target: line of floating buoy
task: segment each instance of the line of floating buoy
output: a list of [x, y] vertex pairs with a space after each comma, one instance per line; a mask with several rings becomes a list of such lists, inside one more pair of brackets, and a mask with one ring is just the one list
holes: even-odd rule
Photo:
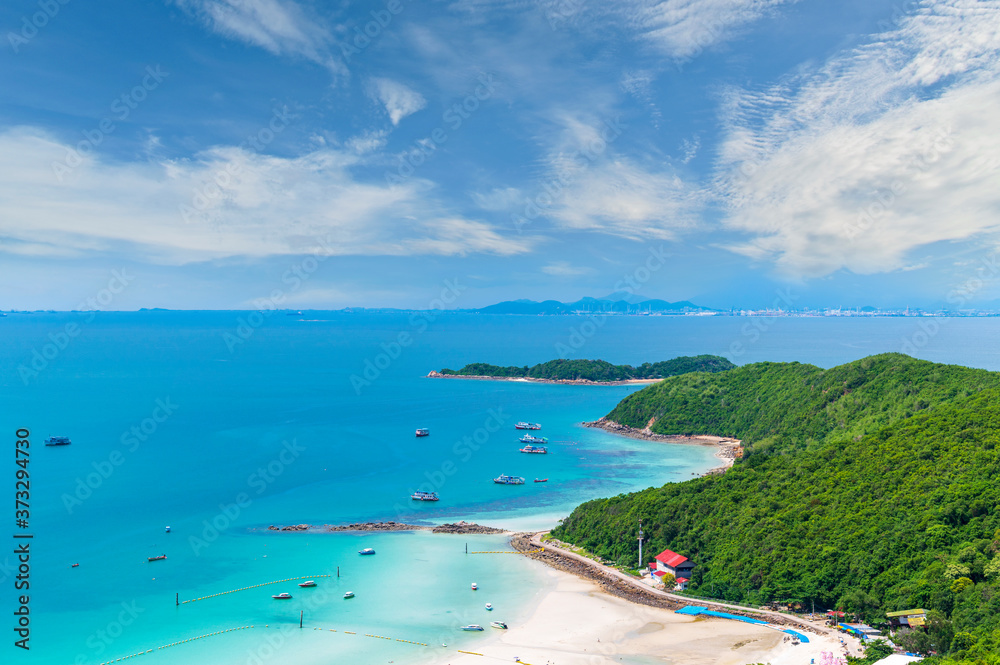
[[331, 577], [329, 574], [324, 574], [320, 575], [305, 576], [289, 578], [263, 583], [226, 591], [220, 592], [206, 596], [188, 600], [180, 601], [180, 604], [191, 603], [209, 599], [228, 594], [255, 589], [270, 585], [307, 579]]
[[[364, 636], [373, 638], [382, 639], [390, 641], [396, 641], [402, 643], [411, 644], [417, 646], [422, 646], [427, 647], [429, 644], [399, 638], [395, 638], [365, 633]], [[314, 630], [329, 630], [329, 632], [338, 632], [336, 629], [326, 629], [319, 627], [314, 627]], [[341, 631], [345, 634], [356, 635], [357, 633], [353, 631], [346, 631]]]
[[462, 653], [472, 655], [482, 656], [485, 654], [474, 652], [460, 650], [456, 650], [460, 653]]
[[[157, 647], [155, 650], [160, 650], [184, 644], [190, 642], [235, 631], [253, 628], [253, 624], [248, 626], [244, 626], [222, 630], [182, 640]], [[99, 665], [109, 665], [127, 659], [154, 652], [154, 649], [147, 649], [147, 650], [110, 660]]]

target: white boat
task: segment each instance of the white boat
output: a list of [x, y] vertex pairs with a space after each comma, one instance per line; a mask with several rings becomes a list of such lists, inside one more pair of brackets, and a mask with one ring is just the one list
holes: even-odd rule
[[364, 549], [359, 551], [360, 556], [361, 555], [375, 555], [376, 553], [374, 549], [372, 548], [366, 548]]
[[297, 585], [304, 588], [307, 587], [313, 587], [318, 586], [316, 582], [312, 580], [302, 582]]
[[291, 594], [287, 593], [288, 592], [284, 592], [279, 594], [273, 595], [272, 596], [273, 599], [290, 599], [292, 598]]
[[492, 611], [493, 609], [493, 607], [491, 603], [486, 603], [485, 605], [485, 609], [488, 611]]
[[353, 591], [349, 591], [344, 594], [343, 598], [346, 599], [354, 598], [356, 596], [355, 595]]
[[414, 492], [411, 496], [411, 500], [428, 501], [438, 501], [439, 498], [436, 492], [428, 492], [419, 490]]
[[525, 480], [523, 477], [518, 477], [510, 476], [505, 474], [501, 474], [500, 476], [494, 479], [494, 483], [498, 484], [513, 485], [519, 485], [524, 484]]
[[469, 624], [471, 625], [462, 626], [460, 630], [467, 631], [482, 631], [485, 629], [481, 625], [475, 624]]
[[494, 621], [490, 623], [491, 627], [501, 629], [507, 629], [508, 627], [506, 623], [501, 621]]
[[537, 423], [519, 422], [515, 424], [515, 429], [522, 430], [541, 430], [541, 425]]
[[477, 583], [473, 582], [471, 585], [471, 589], [474, 591], [478, 589], [478, 587]]
[[165, 532], [168, 533], [171, 531], [171, 527], [170, 526], [166, 526], [165, 528]]
[[415, 433], [416, 437], [424, 437], [429, 436], [429, 429], [427, 428], [416, 428]]

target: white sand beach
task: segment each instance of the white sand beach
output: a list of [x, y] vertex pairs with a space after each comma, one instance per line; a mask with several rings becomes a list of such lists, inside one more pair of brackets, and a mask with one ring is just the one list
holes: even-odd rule
[[[527, 665], [649, 665], [656, 662], [674, 665], [741, 665], [751, 663], [770, 663], [774, 665], [807, 665], [820, 662], [821, 651], [830, 651], [841, 656], [843, 649], [838, 635], [819, 636], [808, 632], [810, 643], [797, 645], [784, 641], [786, 634], [773, 629], [726, 619], [683, 616], [671, 611], [636, 604], [602, 593], [595, 584], [565, 572], [548, 569], [555, 580], [555, 588], [543, 597], [528, 622], [503, 631], [486, 627], [496, 634], [475, 650], [483, 655], [454, 653], [438, 661], [443, 665], [483, 665], [487, 662], [504, 661], [512, 664], [517, 659]], [[852, 643], [852, 654], [857, 655], [857, 643]]]

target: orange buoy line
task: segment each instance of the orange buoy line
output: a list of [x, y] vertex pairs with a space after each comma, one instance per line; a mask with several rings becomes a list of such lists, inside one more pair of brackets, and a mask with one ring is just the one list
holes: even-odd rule
[[[186, 643], [235, 631], [253, 628], [255, 627], [252, 625], [226, 629], [182, 640], [157, 647], [155, 650], [160, 650], [181, 645]], [[101, 665], [111, 665], [122, 660], [135, 657], [154, 652], [154, 649], [148, 649], [143, 651], [113, 659], [100, 664]]]
[[206, 596], [178, 602], [180, 604], [191, 603], [233, 593], [255, 589], [270, 585], [296, 581], [306, 579], [332, 577], [328, 574], [306, 576], [296, 577], [273, 581], [240, 588], [216, 593]]

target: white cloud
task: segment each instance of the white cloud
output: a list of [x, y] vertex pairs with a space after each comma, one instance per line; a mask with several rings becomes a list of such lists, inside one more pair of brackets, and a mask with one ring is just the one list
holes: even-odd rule
[[118, 163], [89, 155], [59, 180], [52, 165], [64, 163], [71, 148], [32, 128], [22, 128], [0, 133], [0, 234], [3, 251], [20, 254], [60, 256], [98, 252], [127, 252], [136, 259], [175, 264], [232, 256], [291, 255], [319, 251], [319, 239], [326, 239], [325, 252], [338, 255], [465, 254], [479, 252], [506, 255], [529, 251], [530, 239], [507, 240], [484, 222], [456, 217], [454, 212], [428, 197], [433, 184], [416, 178], [397, 187], [356, 181], [350, 172], [360, 159], [354, 154], [323, 148], [296, 158], [278, 158], [232, 147], [213, 148], [192, 159], [167, 162]]
[[426, 100], [420, 94], [401, 83], [385, 78], [376, 78], [372, 80], [371, 89], [372, 96], [383, 104], [393, 125], [398, 125], [402, 119], [426, 107]]
[[303, 57], [327, 68], [336, 74], [346, 74], [346, 69], [339, 59], [332, 56], [329, 49], [332, 39], [331, 35], [316, 17], [310, 15], [292, 0], [175, 0], [176, 4], [197, 17], [216, 33], [266, 50], [272, 54]]
[[844, 267], [860, 274], [903, 269], [912, 249], [938, 242], [964, 239], [1000, 231], [1000, 34], [1000, 0], [953, 0], [925, 3], [900, 21], [896, 29], [873, 37], [869, 45], [837, 57], [816, 72], [783, 82], [763, 91], [733, 91], [726, 110], [727, 136], [720, 148], [718, 191], [729, 207], [725, 224], [751, 236], [731, 248], [745, 255], [774, 262], [781, 271], [796, 277], [825, 275]]
[[476, 205], [485, 210], [494, 211], [505, 211], [510, 210], [523, 203], [524, 196], [520, 190], [513, 187], [508, 187], [504, 188], [495, 188], [486, 193], [475, 192], [471, 195]]
[[557, 261], [545, 266], [541, 268], [542, 272], [550, 275], [564, 277], [573, 277], [588, 274], [594, 271], [588, 268], [574, 266], [565, 261]]

